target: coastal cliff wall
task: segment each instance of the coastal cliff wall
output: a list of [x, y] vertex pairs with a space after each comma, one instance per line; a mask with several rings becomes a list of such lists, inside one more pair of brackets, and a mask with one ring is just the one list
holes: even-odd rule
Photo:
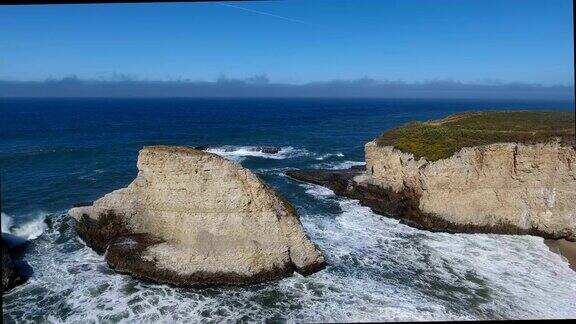
[[565, 238], [576, 241], [576, 153], [573, 146], [564, 146], [557, 142], [527, 145], [512, 143], [499, 143], [481, 146], [463, 148], [449, 158], [431, 162], [423, 158], [417, 159], [411, 154], [402, 152], [391, 146], [380, 146], [373, 141], [365, 144], [366, 173], [367, 177], [361, 177], [360, 181], [373, 183], [391, 190], [396, 193], [409, 192], [417, 199], [417, 206], [420, 211], [452, 224], [484, 228], [501, 228], [503, 232], [508, 232], [505, 228], [515, 228], [511, 232], [535, 233], [552, 238]]

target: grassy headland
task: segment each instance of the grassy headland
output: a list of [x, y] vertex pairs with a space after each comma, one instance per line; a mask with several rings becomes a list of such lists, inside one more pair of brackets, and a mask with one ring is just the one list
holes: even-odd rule
[[412, 122], [382, 133], [376, 140], [377, 144], [381, 146], [392, 146], [404, 152], [411, 153], [417, 158], [424, 157], [430, 162], [449, 157], [462, 148], [504, 142], [512, 142], [529, 144], [548, 141], [554, 138], [560, 138], [562, 145], [575, 145], [575, 116], [574, 111], [557, 112], [543, 111], [494, 111], [492, 112], [468, 112], [451, 115], [444, 119], [424, 122]]

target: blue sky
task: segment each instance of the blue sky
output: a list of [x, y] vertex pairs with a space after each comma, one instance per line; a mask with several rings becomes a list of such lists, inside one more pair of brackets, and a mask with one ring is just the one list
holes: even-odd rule
[[169, 80], [177, 79], [214, 80], [221, 74], [234, 78], [244, 78], [263, 73], [276, 82], [299, 83], [323, 80], [369, 78], [413, 82], [441, 79], [468, 82], [498, 81], [574, 85], [572, 14], [572, 2], [567, 0], [375, 0], [295, 1], [230, 2], [226, 5], [211, 3], [106, 4], [92, 5], [0, 6], [0, 80], [39, 80], [75, 75], [81, 78], [108, 78], [117, 73], [140, 79]]

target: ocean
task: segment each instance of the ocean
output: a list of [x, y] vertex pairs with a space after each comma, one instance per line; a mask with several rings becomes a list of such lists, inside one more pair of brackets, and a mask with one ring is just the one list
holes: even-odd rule
[[[335, 99], [4, 99], [0, 100], [0, 153], [2, 232], [19, 237], [23, 243], [16, 248], [18, 261], [29, 277], [26, 283], [3, 295], [3, 319], [6, 323], [27, 321], [84, 323], [93, 322], [305, 322], [576, 318], [576, 274], [560, 256], [550, 251], [539, 237], [483, 234], [445, 234], [418, 230], [374, 213], [356, 201], [337, 197], [328, 189], [295, 181], [285, 176], [286, 170], [306, 168], [346, 168], [363, 163], [363, 145], [386, 129], [414, 120], [436, 119], [461, 111], [495, 109], [574, 110], [574, 102], [546, 101]], [[144, 146], [154, 144], [210, 145], [213, 151], [252, 170], [293, 203], [308, 234], [327, 257], [327, 269], [307, 277], [297, 275], [278, 281], [243, 287], [180, 288], [143, 282], [115, 273], [108, 268], [103, 257], [84, 245], [76, 236], [73, 220], [65, 214], [73, 204], [94, 200], [113, 190], [126, 186], [137, 175], [136, 162], [138, 151]], [[282, 147], [278, 155], [252, 152], [249, 148], [264, 145]]]

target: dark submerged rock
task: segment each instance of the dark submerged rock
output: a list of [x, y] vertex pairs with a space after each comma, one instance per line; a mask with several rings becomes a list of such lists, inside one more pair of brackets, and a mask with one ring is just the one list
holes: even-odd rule
[[23, 280], [16, 267], [14, 263], [8, 247], [2, 238], [2, 241], [2, 277], [2, 292], [6, 292], [14, 287], [23, 283]]
[[261, 152], [267, 154], [276, 154], [281, 150], [279, 147], [271, 146], [259, 146], [254, 148], [251, 150]]

